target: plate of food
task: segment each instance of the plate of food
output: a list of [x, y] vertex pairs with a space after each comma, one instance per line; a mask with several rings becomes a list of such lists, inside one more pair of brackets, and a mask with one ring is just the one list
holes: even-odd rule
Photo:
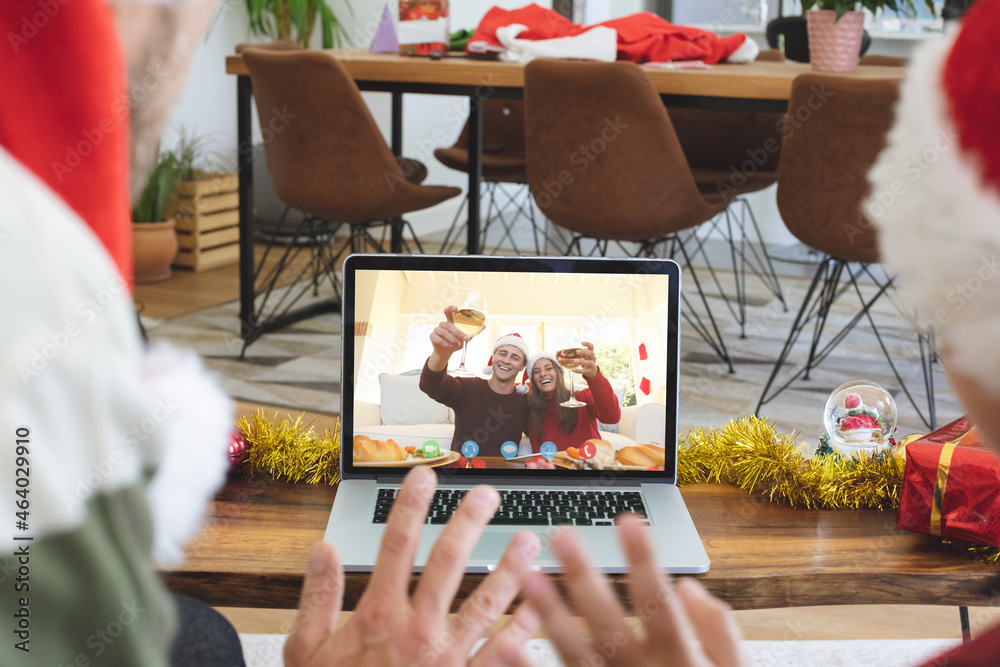
[[[611, 444], [603, 440], [592, 439], [587, 441], [579, 448], [571, 447], [556, 454], [551, 461], [557, 466], [569, 469], [589, 469], [648, 470], [662, 470], [665, 462], [665, 451], [663, 447], [651, 444], [629, 445], [615, 451]], [[590, 458], [584, 456], [586, 449], [590, 449]]]
[[457, 451], [440, 451], [436, 446], [430, 447], [426, 445], [421, 448], [401, 446], [391, 439], [383, 441], [375, 440], [363, 435], [356, 435], [353, 439], [353, 461], [355, 466], [376, 467], [410, 467], [420, 465], [435, 467], [449, 464], [457, 460], [461, 456]]

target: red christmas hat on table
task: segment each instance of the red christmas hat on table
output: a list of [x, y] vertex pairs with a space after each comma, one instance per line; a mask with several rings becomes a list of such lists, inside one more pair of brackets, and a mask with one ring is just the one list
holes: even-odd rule
[[872, 187], [863, 212], [877, 226], [881, 259], [896, 276], [908, 299], [918, 307], [920, 327], [934, 329], [941, 344], [950, 350], [955, 367], [1000, 394], [1000, 347], [995, 345], [995, 334], [1000, 333], [1000, 290], [987, 285], [998, 273], [996, 257], [1000, 255], [1000, 75], [994, 37], [1000, 33], [1000, 0], [982, 0], [971, 7], [958, 30], [951, 29], [943, 38], [930, 39], [915, 53], [900, 92], [895, 123], [887, 138], [887, 145], [869, 175]]

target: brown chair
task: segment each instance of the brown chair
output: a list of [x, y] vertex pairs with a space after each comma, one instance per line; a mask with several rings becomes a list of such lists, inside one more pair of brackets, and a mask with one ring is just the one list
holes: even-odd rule
[[[928, 333], [918, 331], [929, 412], [926, 418], [897, 369], [871, 313], [872, 306], [893, 289], [893, 279], [874, 266], [879, 260], [876, 232], [860, 206], [869, 192], [867, 174], [886, 142], [885, 137], [893, 122], [900, 81], [896, 79], [863, 79], [827, 74], [803, 74], [795, 79], [788, 109], [811, 108], [812, 114], [806, 122], [786, 124], [778, 177], [777, 205], [788, 230], [803, 243], [824, 255], [760, 398], [755, 412], [802, 376], [807, 379], [810, 371], [818, 365], [863, 318], [868, 321], [895, 377], [920, 416], [930, 428], [935, 425], [931, 340]], [[772, 391], [781, 368], [785, 365], [801, 332], [811, 325], [813, 329], [807, 360], [787, 381]], [[850, 293], [857, 297], [861, 308], [841, 330], [832, 335], [824, 331], [832, 304]], [[823, 104], [815, 104], [815, 90], [830, 91]]]
[[911, 59], [904, 57], [898, 57], [875, 54], [862, 56], [859, 61], [859, 66], [878, 66], [901, 67], [907, 67]]
[[[527, 217], [532, 224], [533, 240], [536, 253], [541, 254], [548, 246], [545, 228], [539, 229], [530, 195], [526, 187], [514, 189], [513, 194], [505, 186], [526, 186], [526, 176], [524, 137], [524, 106], [522, 100], [486, 99], [482, 101], [482, 156], [481, 160], [482, 180], [488, 201], [480, 245], [486, 248], [489, 229], [495, 222], [503, 226], [503, 233], [496, 245], [501, 246], [509, 238], [515, 252], [520, 254], [513, 236], [513, 226], [520, 217]], [[468, 134], [469, 127], [467, 122], [453, 146], [434, 150], [435, 156], [442, 164], [457, 171], [468, 172], [469, 166]], [[458, 241], [461, 227], [457, 224], [463, 209], [459, 209], [446, 235], [440, 252], [448, 252]], [[508, 211], [513, 211], [512, 217], [508, 217]]]
[[[403, 214], [431, 207], [461, 193], [460, 188], [418, 185], [407, 180], [395, 156], [391, 152], [348, 72], [330, 54], [303, 50], [268, 50], [248, 47], [241, 55], [250, 73], [264, 140], [265, 157], [278, 196], [287, 206], [303, 211], [306, 215], [289, 239], [272, 239], [272, 246], [280, 241], [287, 248], [279, 262], [262, 277], [267, 252], [260, 262], [255, 277], [255, 285], [262, 285], [263, 298], [258, 300], [262, 314], [284, 271], [292, 267], [292, 284], [309, 283], [297, 291], [284, 289], [274, 310], [274, 317], [281, 319], [311, 286], [316, 295], [321, 278], [326, 277], [339, 297], [336, 264], [347, 249], [353, 252], [372, 249], [383, 253], [386, 233], [391, 232], [395, 250], [409, 249], [402, 235], [408, 229], [418, 252], [423, 250]], [[333, 247], [335, 233], [345, 224], [350, 231], [349, 242], [335, 253]], [[298, 254], [305, 249], [312, 251], [309, 261], [297, 261]], [[381, 238], [376, 240], [371, 231], [381, 229]]]
[[600, 63], [535, 60], [525, 67], [525, 113], [527, 178], [535, 202], [550, 220], [574, 234], [567, 253], [592, 254], [606, 254], [610, 242], [628, 254], [639, 256], [680, 253], [704, 307], [705, 321], [691, 306], [682, 309], [688, 321], [732, 370], [732, 365], [710, 307], [678, 233], [704, 223], [726, 209], [725, 202], [708, 203], [699, 192], [664, 105], [641, 68], [630, 62]]
[[[236, 45], [235, 50], [236, 54], [241, 55], [248, 49], [256, 49], [273, 52], [303, 51], [302, 47], [298, 42], [291, 40], [277, 40], [269, 43], [241, 43]], [[428, 172], [427, 166], [417, 160], [396, 155], [402, 173], [411, 183], [420, 184], [426, 179]]]
[[[721, 216], [712, 219], [694, 239], [694, 252], [700, 252], [720, 293], [725, 297], [726, 293], [704, 247], [705, 239], [713, 232], [721, 234], [729, 243], [735, 289], [735, 304], [726, 296], [726, 304], [740, 326], [743, 337], [746, 323], [746, 276], [748, 268], [785, 307], [785, 299], [771, 258], [768, 252], [752, 209], [744, 195], [768, 188], [776, 182], [782, 135], [780, 130], [783, 114], [680, 108], [669, 108], [670, 116], [698, 188], [708, 202], [725, 202], [729, 205]], [[758, 55], [757, 61], [784, 62], [784, 55], [778, 50], [767, 50]]]

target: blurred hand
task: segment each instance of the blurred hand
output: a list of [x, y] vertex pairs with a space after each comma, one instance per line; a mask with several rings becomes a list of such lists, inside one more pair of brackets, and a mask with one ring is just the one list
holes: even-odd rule
[[735, 667], [742, 664], [739, 629], [727, 605], [711, 595], [694, 579], [684, 579], [675, 588], [668, 577], [658, 571], [651, 544], [642, 526], [636, 520], [626, 520], [620, 526], [620, 537], [630, 565], [629, 585], [636, 613], [644, 626], [641, 633], [634, 632], [626, 622], [625, 613], [607, 578], [590, 566], [575, 535], [567, 529], [553, 536], [552, 547], [565, 569], [564, 582], [576, 612], [584, 617], [590, 636], [584, 634], [550, 581], [540, 573], [531, 573], [524, 590], [530, 605], [536, 608], [542, 617], [545, 630], [567, 665], [601, 664], [629, 666], [714, 667]]
[[297, 619], [284, 648], [285, 664], [291, 667], [324, 666], [344, 664], [386, 667], [405, 665], [526, 665], [520, 650], [524, 642], [535, 633], [541, 619], [530, 605], [521, 605], [505, 627], [488, 640], [470, 660], [469, 654], [474, 644], [495, 624], [521, 589], [539, 547], [537, 538], [530, 532], [518, 533], [510, 542], [496, 570], [485, 578], [452, 619], [447, 614], [465, 571], [465, 565], [483, 529], [493, 515], [500, 499], [496, 491], [487, 486], [478, 486], [466, 495], [435, 544], [413, 595], [408, 593], [417, 545], [436, 483], [434, 471], [422, 466], [414, 468], [406, 478], [390, 513], [377, 561], [367, 587], [350, 619], [337, 630], [344, 589], [344, 575], [334, 547], [324, 541], [311, 548]]
[[586, 341], [581, 341], [581, 347], [584, 351], [584, 355], [580, 360], [580, 365], [573, 372], [581, 373], [585, 378], [593, 378], [597, 376], [599, 371], [596, 361], [596, 356], [594, 352], [594, 347], [593, 343]]
[[445, 369], [452, 354], [462, 349], [464, 342], [468, 341], [469, 337], [456, 327], [453, 322], [453, 315], [458, 309], [453, 305], [445, 308], [444, 313], [446, 320], [440, 323], [430, 334], [430, 340], [433, 347], [433, 351], [428, 362], [429, 368], [434, 371], [440, 371]]

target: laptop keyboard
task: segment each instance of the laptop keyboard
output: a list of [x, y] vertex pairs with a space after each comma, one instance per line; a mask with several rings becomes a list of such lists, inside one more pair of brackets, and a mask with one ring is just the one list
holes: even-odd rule
[[[611, 526], [621, 514], [634, 513], [647, 520], [646, 510], [639, 492], [629, 491], [552, 491], [530, 490], [499, 490], [502, 502], [489, 525], [535, 526], [575, 525], [580, 526]], [[445, 524], [467, 491], [462, 489], [437, 489], [428, 512], [427, 524]], [[379, 489], [372, 523], [386, 523], [398, 489]]]

